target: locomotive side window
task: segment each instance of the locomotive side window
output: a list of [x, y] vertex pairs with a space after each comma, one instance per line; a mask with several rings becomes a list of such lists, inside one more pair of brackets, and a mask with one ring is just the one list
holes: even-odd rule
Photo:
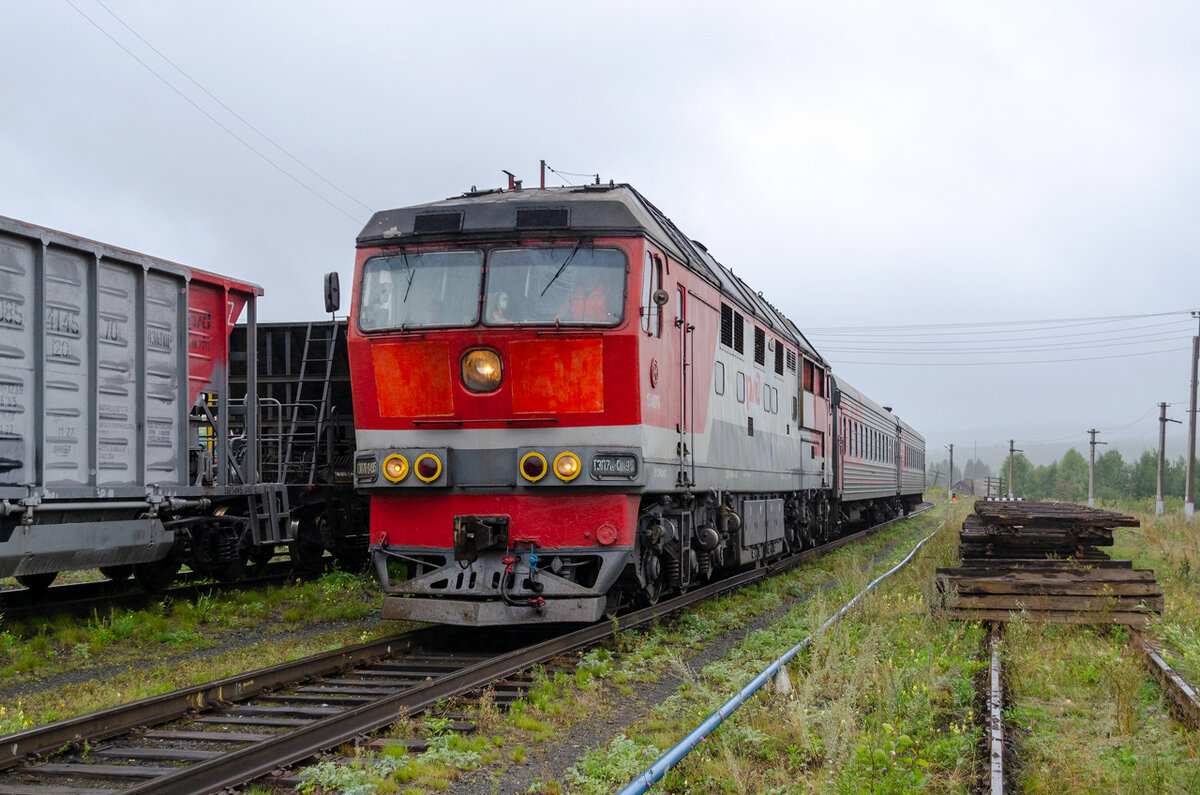
[[765, 365], [765, 335], [764, 330], [756, 326], [754, 329], [754, 359], [756, 364], [761, 365]]
[[359, 327], [365, 331], [407, 327], [448, 326], [471, 326], [478, 321], [478, 299], [482, 274], [482, 253], [476, 249], [438, 252], [417, 252], [372, 258], [364, 265], [359, 310]]
[[718, 360], [714, 366], [714, 388], [717, 395], [724, 395], [725, 379], [724, 364]]
[[655, 337], [661, 337], [662, 321], [662, 309], [653, 300], [654, 293], [662, 287], [662, 263], [660, 258], [647, 251], [645, 265], [643, 274], [642, 301], [641, 313], [642, 317], [641, 326], [643, 331]]
[[737, 385], [736, 398], [739, 403], [745, 403], [746, 391], [745, 376], [743, 372], [739, 371], [737, 374]]
[[582, 324], [612, 326], [619, 324], [623, 318], [625, 291], [625, 255], [617, 249], [599, 249], [578, 245], [572, 246], [534, 247], [494, 250], [489, 256], [486, 299], [484, 309], [485, 322], [490, 325], [537, 324]]

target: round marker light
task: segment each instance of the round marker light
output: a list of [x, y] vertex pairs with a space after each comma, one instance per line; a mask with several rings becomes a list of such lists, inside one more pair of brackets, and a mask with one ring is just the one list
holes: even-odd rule
[[520, 468], [522, 476], [530, 482], [537, 482], [545, 476], [548, 470], [548, 464], [546, 458], [539, 452], [534, 451], [525, 454], [520, 461]]
[[409, 466], [408, 462], [404, 456], [399, 454], [394, 454], [389, 456], [384, 460], [383, 467], [384, 476], [390, 481], [394, 483], [398, 483], [404, 480], [407, 476], [409, 472]]
[[576, 478], [579, 474], [581, 470], [581, 463], [579, 457], [571, 452], [563, 452], [557, 456], [554, 462], [554, 470], [556, 475], [563, 481], [570, 481]]
[[428, 483], [434, 481], [440, 476], [442, 469], [442, 464], [438, 457], [431, 453], [425, 453], [418, 457], [415, 463], [415, 471], [418, 478], [424, 482]]
[[460, 364], [462, 382], [467, 389], [471, 391], [481, 393], [494, 391], [499, 387], [502, 379], [502, 369], [499, 355], [494, 351], [486, 349], [476, 349], [467, 352], [463, 357]]

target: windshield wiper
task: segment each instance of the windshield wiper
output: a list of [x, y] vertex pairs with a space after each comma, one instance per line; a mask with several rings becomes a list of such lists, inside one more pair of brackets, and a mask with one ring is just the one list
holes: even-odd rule
[[402, 251], [401, 253], [405, 265], [405, 269], [408, 273], [406, 290], [402, 298], [401, 303], [406, 303], [415, 275], [415, 271], [411, 269], [407, 259], [406, 253]]
[[583, 241], [582, 239], [578, 240], [568, 256], [559, 267], [552, 278], [541, 292], [539, 297], [544, 296], [550, 287], [564, 270], [571, 261], [579, 249]]

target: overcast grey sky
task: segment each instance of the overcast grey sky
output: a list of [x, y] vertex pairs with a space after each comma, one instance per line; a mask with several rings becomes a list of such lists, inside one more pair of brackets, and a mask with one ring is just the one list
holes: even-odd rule
[[[354, 237], [372, 210], [442, 199], [474, 186], [502, 186], [506, 168], [534, 186], [538, 163], [631, 183], [805, 329], [840, 374], [926, 433], [930, 445], [1059, 440], [1083, 446], [1090, 426], [1130, 440], [1127, 456], [1156, 443], [1158, 401], [1177, 402], [1170, 415], [1186, 420], [1192, 318], [1183, 314], [1068, 324], [978, 325], [1055, 319], [1153, 315], [1199, 308], [1198, 277], [1200, 5], [1178, 3], [695, 3], [237, 2], [175, 3], [123, 0], [8, 0], [0, 8], [3, 115], [0, 119], [0, 213], [263, 284], [263, 319], [306, 319], [321, 313], [320, 276], [333, 268], [350, 278]], [[953, 366], [974, 357], [990, 365]]]

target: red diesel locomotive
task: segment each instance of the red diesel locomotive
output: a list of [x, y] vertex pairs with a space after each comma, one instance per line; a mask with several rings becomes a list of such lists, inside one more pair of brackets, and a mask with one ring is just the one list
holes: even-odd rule
[[456, 199], [377, 213], [359, 236], [348, 337], [356, 429], [355, 486], [370, 497], [371, 554], [384, 590], [384, 617], [466, 624], [594, 621], [629, 600], [648, 602], [706, 580], [721, 570], [750, 565], [833, 538], [856, 524], [896, 514], [918, 503], [923, 487], [923, 439], [886, 410], [833, 379], [826, 363], [794, 324], [682, 232], [631, 186], [610, 184], [573, 188], [473, 192]]

